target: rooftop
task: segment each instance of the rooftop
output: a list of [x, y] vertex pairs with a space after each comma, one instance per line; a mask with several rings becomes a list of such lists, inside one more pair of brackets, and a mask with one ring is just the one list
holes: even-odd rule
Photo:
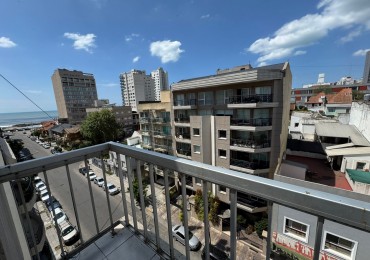
[[356, 182], [360, 182], [368, 184], [370, 184], [370, 173], [368, 172], [357, 170], [350, 169], [346, 169], [346, 171], [352, 180]]

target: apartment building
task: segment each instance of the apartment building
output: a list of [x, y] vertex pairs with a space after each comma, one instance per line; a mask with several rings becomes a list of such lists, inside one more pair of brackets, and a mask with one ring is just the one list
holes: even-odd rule
[[155, 99], [156, 101], [160, 101], [161, 99], [161, 91], [164, 91], [169, 90], [168, 77], [168, 72], [163, 70], [161, 67], [151, 72], [151, 77], [153, 78], [155, 87]]
[[140, 101], [154, 101], [156, 100], [154, 79], [150, 75], [146, 75], [146, 71], [136, 70], [132, 70], [129, 72], [125, 72], [120, 74], [120, 80], [122, 100], [124, 106], [131, 106], [132, 111], [137, 111], [137, 107]]
[[367, 51], [365, 61], [363, 76], [363, 81], [361, 81], [365, 84], [370, 84], [370, 51]]
[[[172, 85], [173, 104], [171, 113], [173, 125], [173, 147], [175, 154], [179, 157], [239, 171], [248, 174], [272, 178], [276, 166], [281, 159], [285, 150], [288, 132], [289, 116], [289, 107], [283, 104], [289, 104], [292, 78], [289, 63], [284, 63], [251, 69], [249, 65], [236, 67], [238, 69], [218, 70], [217, 74], [205, 77], [183, 80]], [[214, 191], [219, 198], [225, 202], [229, 201], [228, 189], [219, 185]], [[188, 188], [195, 190], [202, 184], [196, 178], [187, 182]]]
[[[161, 101], [143, 102], [139, 102], [138, 109], [140, 120], [140, 126], [142, 137], [142, 147], [145, 149], [154, 151], [170, 155], [173, 155], [172, 139], [171, 122], [171, 115], [170, 117], [171, 109], [171, 93], [168, 89], [167, 91], [161, 91]], [[163, 177], [163, 170], [159, 167], [155, 167], [155, 181], [157, 181]]]
[[59, 121], [63, 123], [78, 124], [84, 120], [86, 116], [86, 107], [93, 107], [94, 101], [98, 99], [95, 80], [93, 74], [85, 73], [81, 71], [62, 69], [56, 69], [51, 77], [59, 116]]
[[98, 101], [94, 103], [94, 107], [86, 108], [86, 113], [88, 114], [94, 112], [100, 111], [104, 109], [106, 109], [112, 112], [114, 116], [116, 121], [123, 129], [126, 135], [126, 136], [131, 135], [136, 128], [133, 117], [132, 110], [130, 106], [117, 106], [114, 104], [109, 104], [109, 101], [103, 103]]

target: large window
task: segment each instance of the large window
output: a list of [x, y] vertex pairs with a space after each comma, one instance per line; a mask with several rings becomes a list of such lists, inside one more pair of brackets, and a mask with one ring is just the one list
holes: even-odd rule
[[199, 92], [198, 95], [198, 105], [212, 105], [213, 103], [213, 93], [211, 92]]
[[289, 236], [307, 243], [308, 242], [309, 226], [309, 225], [303, 223], [286, 217], [284, 217], [284, 227], [283, 232], [284, 234]]
[[355, 259], [355, 257], [357, 246], [357, 242], [348, 239], [325, 231], [324, 234], [324, 242], [322, 245], [322, 250], [337, 256], [341, 258], [350, 260]]

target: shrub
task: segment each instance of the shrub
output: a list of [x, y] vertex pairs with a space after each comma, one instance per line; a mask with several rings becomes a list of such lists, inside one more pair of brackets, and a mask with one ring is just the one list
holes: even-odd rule
[[268, 219], [266, 218], [262, 218], [261, 220], [256, 222], [254, 226], [255, 229], [257, 234], [260, 236], [262, 236], [262, 234], [263, 230], [267, 229], [268, 225]]

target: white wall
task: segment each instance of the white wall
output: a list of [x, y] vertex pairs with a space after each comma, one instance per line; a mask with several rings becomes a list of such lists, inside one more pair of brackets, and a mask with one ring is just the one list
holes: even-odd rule
[[355, 102], [353, 102], [352, 105], [350, 116], [349, 124], [351, 125], [355, 125], [359, 131], [369, 142], [370, 140], [370, 104], [361, 103]]
[[356, 169], [357, 163], [360, 162], [365, 162], [366, 164], [364, 169], [370, 169], [370, 155], [363, 155], [359, 156], [359, 155], [357, 156], [344, 156], [342, 161], [341, 168], [341, 172], [345, 172], [345, 169]]
[[283, 162], [281, 165], [279, 174], [284, 176], [293, 178], [298, 179], [305, 180], [305, 178], [307, 166], [302, 164], [302, 165], [297, 164], [295, 163], [287, 162]]

